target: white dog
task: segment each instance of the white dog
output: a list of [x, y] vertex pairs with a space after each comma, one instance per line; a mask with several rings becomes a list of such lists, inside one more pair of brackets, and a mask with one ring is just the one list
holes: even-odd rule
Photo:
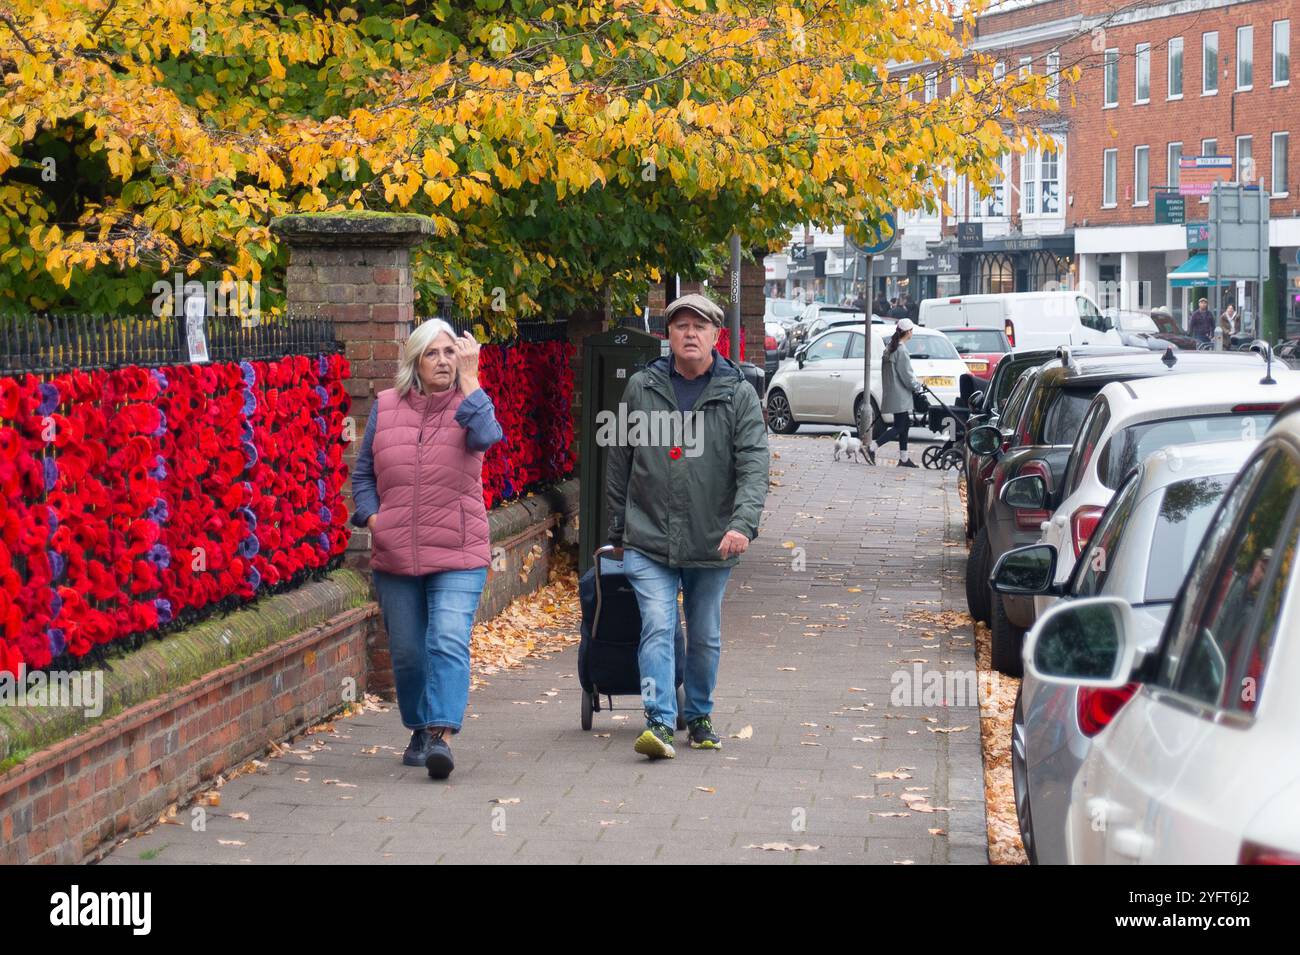
[[854, 461], [860, 453], [864, 461], [868, 460], [867, 455], [860, 440], [850, 434], [849, 429], [844, 429], [837, 435], [834, 445], [833, 459], [838, 462], [841, 453], [847, 453], [847, 460]]

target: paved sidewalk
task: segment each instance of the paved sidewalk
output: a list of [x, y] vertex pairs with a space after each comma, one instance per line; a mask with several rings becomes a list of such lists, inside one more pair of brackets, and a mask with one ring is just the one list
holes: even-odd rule
[[[832, 462], [830, 438], [797, 436], [773, 438], [772, 486], [760, 535], [732, 577], [724, 610], [724, 647], [713, 722], [724, 738], [752, 726], [751, 739], [725, 739], [721, 753], [692, 751], [681, 741], [676, 760], [651, 763], [631, 751], [643, 723], [639, 709], [597, 713], [592, 734], [580, 730], [575, 647], [522, 669], [498, 675], [471, 696], [466, 730], [453, 741], [458, 766], [449, 783], [436, 783], [398, 761], [408, 737], [394, 708], [337, 721], [334, 732], [302, 737], [288, 754], [224, 785], [220, 808], [206, 808], [206, 831], [191, 830], [191, 810], [116, 849], [103, 863], [681, 863], [984, 863], [986, 846], [977, 706], [890, 706], [891, 673], [912, 671], [914, 659], [926, 670], [975, 671], [969, 625], [949, 632], [906, 615], [963, 610], [961, 576], [965, 553], [955, 473], [911, 470]], [[946, 811], [901, 814], [918, 795]], [[798, 851], [748, 848], [762, 843], [820, 847]], [[911, 778], [873, 778], [898, 769]]]

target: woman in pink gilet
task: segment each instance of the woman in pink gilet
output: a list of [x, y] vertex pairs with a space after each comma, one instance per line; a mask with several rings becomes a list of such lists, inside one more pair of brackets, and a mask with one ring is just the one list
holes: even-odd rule
[[380, 393], [373, 405], [351, 479], [356, 509], [351, 523], [371, 529], [373, 578], [386, 625], [401, 719], [413, 735], [402, 759], [405, 766], [425, 766], [432, 779], [446, 779], [455, 766], [446, 737], [460, 731], [470, 686], [470, 634], [490, 560], [488, 521], [482, 493], [481, 470], [484, 451], [503, 437], [490, 399], [478, 384], [479, 345], [467, 332], [458, 337], [448, 323], [432, 318], [419, 325], [402, 348], [394, 387]]

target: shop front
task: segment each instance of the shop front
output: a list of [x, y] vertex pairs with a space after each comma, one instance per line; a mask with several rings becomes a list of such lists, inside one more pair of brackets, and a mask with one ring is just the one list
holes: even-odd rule
[[971, 247], [970, 241], [959, 248], [959, 291], [963, 294], [990, 294], [1039, 291], [1055, 286], [1074, 287], [1074, 235], [1068, 233], [1046, 236], [1011, 236], [978, 240], [978, 247]]

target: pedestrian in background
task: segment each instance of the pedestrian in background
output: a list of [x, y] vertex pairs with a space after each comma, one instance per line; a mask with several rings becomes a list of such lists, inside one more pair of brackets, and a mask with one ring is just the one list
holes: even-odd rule
[[913, 334], [914, 326], [910, 319], [902, 318], [898, 322], [895, 330], [885, 348], [881, 365], [881, 399], [880, 410], [883, 417], [892, 418], [892, 425], [876, 440], [870, 441], [867, 447], [868, 462], [874, 465], [876, 452], [880, 446], [892, 440], [898, 440], [899, 448], [899, 467], [917, 468], [909, 458], [908, 439], [916, 395], [923, 393], [922, 385], [913, 372], [908, 351], [904, 346]]
[[1198, 303], [1198, 307], [1189, 318], [1188, 333], [1199, 342], [1206, 343], [1210, 341], [1216, 326], [1215, 317], [1208, 307], [1208, 299], [1201, 297]]

